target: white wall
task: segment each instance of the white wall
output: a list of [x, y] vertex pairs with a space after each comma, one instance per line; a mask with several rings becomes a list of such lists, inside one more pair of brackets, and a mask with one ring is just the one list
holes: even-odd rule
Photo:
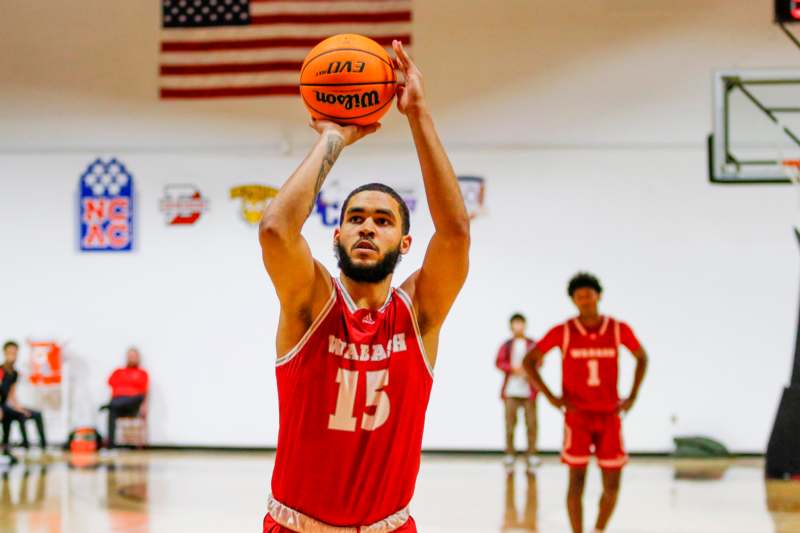
[[[710, 74], [715, 68], [779, 66], [797, 62], [797, 53], [769, 23], [770, 2], [678, 1], [670, 9], [631, 0], [607, 1], [592, 12], [547, 1], [416, 2], [414, 51], [426, 75], [430, 101], [458, 172], [487, 177], [486, 214], [474, 222], [471, 275], [444, 331], [426, 435], [427, 448], [500, 448], [502, 424], [493, 356], [512, 310], [527, 313], [536, 336], [573, 312], [563, 291], [567, 278], [578, 269], [594, 270], [606, 285], [605, 310], [632, 323], [651, 355], [652, 366], [638, 406], [626, 422], [626, 442], [633, 450], [667, 450], [674, 432], [701, 432], [716, 436], [737, 450], [763, 450], [782, 384], [788, 379], [796, 313], [798, 250], [791, 233], [797, 199], [788, 187], [715, 188], [707, 185], [704, 139], [710, 128]], [[272, 364], [276, 301], [261, 265], [254, 230], [240, 221], [228, 188], [250, 182], [278, 185], [299, 160], [310, 139], [301, 104], [291, 99], [178, 103], [156, 100], [157, 2], [119, 5], [92, 0], [79, 13], [59, 2], [13, 3], [0, 21], [3, 106], [0, 110], [0, 242], [2, 246], [0, 337], [52, 336], [69, 340], [68, 354], [86, 364], [87, 395], [98, 404], [107, 394], [103, 381], [131, 342], [140, 345], [153, 380], [152, 439], [155, 443], [263, 446], [275, 444], [277, 413]], [[94, 157], [119, 155], [138, 180], [138, 250], [130, 255], [80, 255], [75, 248], [75, 193], [79, 174]], [[342, 189], [370, 178], [419, 187], [419, 175], [405, 124], [394, 112], [381, 133], [345, 154], [331, 177]], [[194, 183], [210, 198], [210, 209], [194, 228], [167, 228], [157, 204], [166, 183]], [[424, 206], [413, 218], [414, 250], [399, 268], [400, 278], [418, 264], [431, 227]], [[333, 269], [328, 230], [312, 217], [305, 232], [318, 256]], [[541, 404], [542, 447], [557, 448], [562, 429], [556, 412]], [[552, 356], [546, 370], [548, 381], [558, 382], [558, 357]]]

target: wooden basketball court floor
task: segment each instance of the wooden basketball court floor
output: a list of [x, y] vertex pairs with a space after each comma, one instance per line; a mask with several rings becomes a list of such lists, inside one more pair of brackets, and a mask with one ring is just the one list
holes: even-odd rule
[[[223, 533], [260, 532], [274, 455], [269, 453], [219, 452], [120, 452], [118, 456], [102, 458], [97, 468], [70, 467], [66, 457], [57, 456], [46, 463], [18, 464], [3, 473], [0, 497], [0, 531], [4, 533], [155, 533], [162, 532]], [[607, 533], [800, 533], [800, 481], [764, 482], [762, 461], [756, 458], [727, 461], [678, 461], [665, 459], [634, 459], [624, 473], [619, 505]], [[535, 476], [526, 475], [520, 462], [514, 475], [507, 477], [497, 456], [453, 456], [425, 454], [412, 510], [422, 533], [459, 532], [511, 532], [568, 533], [564, 502], [567, 470], [553, 457], [547, 457]], [[593, 520], [600, 491], [599, 474], [592, 464], [585, 502], [586, 521]]]

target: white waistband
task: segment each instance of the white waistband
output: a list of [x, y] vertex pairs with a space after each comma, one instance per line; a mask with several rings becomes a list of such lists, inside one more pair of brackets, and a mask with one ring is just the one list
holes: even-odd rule
[[326, 524], [303, 514], [279, 502], [270, 495], [267, 506], [269, 515], [280, 525], [300, 533], [389, 533], [399, 528], [409, 520], [410, 514], [408, 506], [386, 518], [369, 525], [353, 527], [339, 527]]

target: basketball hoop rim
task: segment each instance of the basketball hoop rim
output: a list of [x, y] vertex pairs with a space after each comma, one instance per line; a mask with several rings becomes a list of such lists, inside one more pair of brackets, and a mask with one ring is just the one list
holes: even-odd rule
[[800, 185], [800, 159], [787, 159], [785, 160], [779, 161], [788, 179], [796, 185]]

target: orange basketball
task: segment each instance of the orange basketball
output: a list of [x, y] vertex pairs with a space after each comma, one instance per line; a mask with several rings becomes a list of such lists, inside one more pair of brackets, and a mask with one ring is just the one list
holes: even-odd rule
[[300, 73], [300, 92], [304, 103], [313, 118], [330, 120], [343, 124], [367, 125], [378, 121], [389, 109], [396, 90], [396, 77], [391, 58], [382, 46], [367, 37], [355, 34], [339, 34], [326, 39], [313, 48], [305, 58]]

